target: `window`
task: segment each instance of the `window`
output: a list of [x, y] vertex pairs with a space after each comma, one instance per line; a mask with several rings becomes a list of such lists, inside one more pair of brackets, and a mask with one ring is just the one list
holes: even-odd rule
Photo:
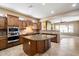
[[74, 31], [73, 25], [69, 25], [69, 32], [73, 33]]
[[55, 29], [60, 31], [62, 33], [73, 33], [74, 31], [73, 24], [65, 25], [67, 24], [61, 25], [63, 24], [59, 25], [55, 25]]
[[62, 32], [67, 33], [68, 31], [68, 27], [65, 25], [60, 25], [60, 32]]
[[47, 30], [51, 30], [51, 23], [48, 22], [47, 25]]
[[60, 29], [59, 25], [56, 25], [55, 29], [57, 30], [61, 30]]
[[43, 22], [42, 23], [42, 30], [46, 30], [46, 21], [45, 21]]
[[51, 25], [53, 31], [54, 30], [55, 30], [54, 24]]

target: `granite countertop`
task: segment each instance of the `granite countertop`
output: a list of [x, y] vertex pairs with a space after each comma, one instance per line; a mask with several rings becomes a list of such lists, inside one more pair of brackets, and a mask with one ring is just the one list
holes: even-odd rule
[[36, 35], [24, 36], [21, 37], [31, 40], [45, 40], [55, 37], [54, 35], [48, 35], [40, 34], [36, 34]]
[[53, 30], [49, 30], [45, 31], [47, 30], [44, 30], [40, 31], [40, 33], [44, 33], [53, 34], [60, 34], [60, 32], [58, 31]]
[[53, 34], [60, 34], [60, 32], [58, 31], [47, 31], [41, 30], [43, 31], [35, 32], [29, 32], [21, 31], [20, 34], [21, 35], [33, 34], [42, 33]]

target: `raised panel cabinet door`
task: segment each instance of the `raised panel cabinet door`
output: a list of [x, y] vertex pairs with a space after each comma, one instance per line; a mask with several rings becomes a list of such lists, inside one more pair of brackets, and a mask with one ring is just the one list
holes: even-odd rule
[[15, 26], [19, 26], [19, 18], [17, 17], [13, 17], [14, 19], [14, 24]]
[[5, 38], [0, 38], [0, 49], [2, 49], [6, 48], [8, 44], [8, 40]]
[[21, 29], [21, 21], [19, 19], [19, 29]]
[[23, 29], [23, 21], [20, 21], [19, 19], [19, 29]]
[[19, 26], [19, 18], [16, 16], [11, 15], [7, 15], [7, 19], [9, 27], [10, 26]]
[[44, 53], [45, 51], [45, 41], [43, 40], [39, 40], [41, 41], [37, 41], [37, 53]]
[[26, 22], [24, 20], [23, 22], [23, 28], [27, 27], [26, 26]]
[[13, 19], [11, 15], [7, 15], [7, 25], [9, 26], [13, 26]]
[[6, 28], [6, 17], [1, 17], [0, 15], [0, 28]]

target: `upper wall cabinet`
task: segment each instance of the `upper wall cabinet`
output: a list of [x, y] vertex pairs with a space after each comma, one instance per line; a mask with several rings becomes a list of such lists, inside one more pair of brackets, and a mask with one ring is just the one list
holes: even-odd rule
[[34, 23], [30, 20], [26, 20], [27, 27], [28, 26], [32, 26], [33, 24]]
[[26, 25], [26, 21], [23, 21], [19, 20], [19, 28], [21, 29], [25, 29]]
[[27, 17], [25, 19], [27, 26], [32, 26], [33, 24], [32, 19], [33, 21], [33, 18]]
[[41, 23], [39, 22], [35, 23], [33, 23], [33, 29], [34, 31], [38, 31], [41, 30]]
[[23, 24], [22, 26], [23, 22], [19, 20], [19, 29], [23, 29]]
[[5, 17], [0, 16], [0, 29], [5, 29], [6, 27], [7, 22], [6, 24], [6, 22], [7, 18]]
[[19, 17], [11, 15], [7, 15], [7, 25], [10, 26], [18, 26], [19, 28]]

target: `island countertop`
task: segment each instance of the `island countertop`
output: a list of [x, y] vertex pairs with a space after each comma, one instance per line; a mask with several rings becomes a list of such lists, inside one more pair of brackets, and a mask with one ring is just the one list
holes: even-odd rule
[[27, 39], [32, 40], [44, 40], [49, 39], [55, 37], [54, 35], [48, 35], [40, 34], [36, 34], [36, 35], [24, 36], [21, 37]]

